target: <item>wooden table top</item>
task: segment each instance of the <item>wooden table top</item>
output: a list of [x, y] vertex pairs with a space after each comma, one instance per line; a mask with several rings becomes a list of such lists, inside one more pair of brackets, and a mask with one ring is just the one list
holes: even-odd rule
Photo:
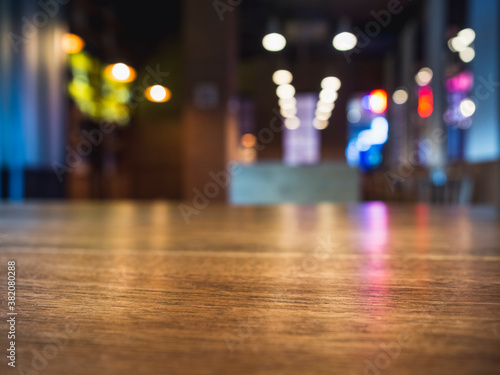
[[16, 369], [8, 368], [5, 354], [0, 357], [0, 374], [46, 374], [50, 375], [111, 374], [329, 374], [500, 374], [500, 224], [495, 208], [438, 208], [421, 205], [389, 206], [379, 203], [344, 206], [326, 204], [314, 206], [236, 207], [212, 204], [185, 222], [176, 203], [124, 203], [30, 204], [0, 206], [0, 253], [1, 307], [0, 342], [3, 353], [9, 348], [7, 337], [7, 261], [16, 260]]

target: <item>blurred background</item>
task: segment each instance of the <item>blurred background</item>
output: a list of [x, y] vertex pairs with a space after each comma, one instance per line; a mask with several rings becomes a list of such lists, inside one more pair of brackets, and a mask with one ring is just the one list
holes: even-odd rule
[[494, 204], [500, 199], [499, 50], [500, 0], [185, 0], [128, 2], [107, 0], [0, 0], [0, 130], [1, 194], [5, 200], [42, 199], [165, 199], [191, 202], [188, 206], [198, 209], [212, 201], [226, 201], [236, 204], [255, 204], [377, 201], [455, 204]]

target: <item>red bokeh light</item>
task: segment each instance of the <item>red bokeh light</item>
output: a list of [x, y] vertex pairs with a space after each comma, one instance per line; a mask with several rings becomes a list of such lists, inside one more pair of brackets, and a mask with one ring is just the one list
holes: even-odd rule
[[369, 105], [370, 109], [373, 113], [380, 114], [384, 113], [387, 109], [388, 105], [388, 95], [386, 91], [381, 89], [376, 89], [378, 90], [374, 90], [370, 93], [369, 100]]
[[430, 117], [433, 112], [433, 94], [432, 90], [429, 86], [425, 86], [425, 87], [420, 88], [419, 93], [418, 112], [420, 116], [420, 117], [425, 118]]

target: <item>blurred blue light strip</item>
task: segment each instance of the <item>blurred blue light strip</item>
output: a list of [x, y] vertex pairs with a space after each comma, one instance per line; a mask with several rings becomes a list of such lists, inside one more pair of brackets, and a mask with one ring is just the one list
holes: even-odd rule
[[471, 63], [474, 79], [474, 87], [472, 97], [476, 105], [476, 111], [472, 117], [472, 125], [467, 131], [465, 149], [466, 160], [470, 162], [484, 162], [498, 159], [500, 152], [500, 140], [499, 127], [500, 117], [498, 105], [499, 101], [499, 60], [498, 49], [500, 45], [500, 23], [498, 15], [500, 14], [500, 0], [485, 0], [477, 1], [469, 0], [469, 25], [476, 33], [476, 38], [474, 42], [476, 57]]

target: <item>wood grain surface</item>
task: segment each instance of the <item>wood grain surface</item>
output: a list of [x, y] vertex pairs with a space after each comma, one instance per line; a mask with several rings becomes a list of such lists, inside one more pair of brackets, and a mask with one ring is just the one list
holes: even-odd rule
[[500, 229], [498, 214], [493, 208], [438, 208], [421, 205], [389, 206], [379, 203], [344, 206], [324, 204], [315, 206], [235, 207], [212, 204], [185, 222], [176, 203], [121, 203], [26, 204], [0, 206], [0, 244], [1, 308], [0, 341], [2, 352], [7, 353], [7, 262], [15, 259], [17, 284], [16, 369], [8, 368], [5, 354], [0, 358], [0, 374], [114, 374], [371, 374], [500, 374]]

